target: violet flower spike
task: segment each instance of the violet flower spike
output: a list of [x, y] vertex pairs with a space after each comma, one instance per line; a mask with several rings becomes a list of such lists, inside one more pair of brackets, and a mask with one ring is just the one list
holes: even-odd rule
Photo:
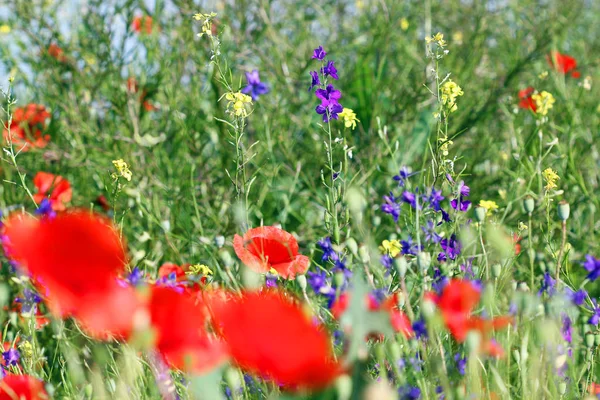
[[259, 74], [258, 70], [254, 70], [251, 72], [246, 72], [246, 77], [248, 83], [246, 87], [241, 90], [242, 93], [251, 95], [253, 101], [256, 101], [260, 95], [263, 95], [269, 92], [268, 86], [264, 83], [260, 81]]

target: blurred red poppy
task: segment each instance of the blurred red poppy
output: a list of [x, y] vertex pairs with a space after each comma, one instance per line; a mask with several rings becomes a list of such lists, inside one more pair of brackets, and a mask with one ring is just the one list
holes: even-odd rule
[[110, 209], [111, 208], [109, 203], [105, 196], [103, 195], [101, 195], [97, 197], [95, 201], [95, 204], [99, 205], [105, 212], [108, 212]]
[[292, 279], [298, 274], [303, 274], [307, 271], [310, 262], [308, 257], [298, 254], [298, 244], [293, 235], [281, 229], [271, 226], [265, 226], [248, 230], [243, 237], [235, 235], [233, 243], [234, 249], [237, 255], [245, 265], [257, 272], [264, 273], [268, 272], [271, 268], [275, 269], [280, 276], [287, 279]]
[[506, 327], [512, 323], [512, 318], [505, 316], [498, 317], [490, 320], [471, 315], [473, 310], [480, 300], [480, 292], [469, 280], [452, 279], [444, 288], [440, 296], [429, 293], [426, 297], [433, 300], [441, 310], [444, 321], [449, 331], [459, 343], [465, 342], [469, 331], [478, 331], [482, 337], [482, 342], [481, 349], [489, 355], [496, 356], [503, 354], [502, 350], [490, 337], [492, 331]]
[[142, 31], [147, 34], [151, 34], [153, 29], [153, 18], [150, 16], [134, 16], [132, 23], [132, 29], [137, 33], [142, 33]]
[[179, 282], [187, 280], [186, 270], [190, 265], [179, 266], [175, 264], [169, 262], [162, 264], [158, 271], [158, 275], [159, 279], [162, 278], [169, 278], [171, 275], [174, 276], [176, 281]]
[[529, 109], [535, 113], [537, 109], [537, 106], [535, 102], [532, 97], [535, 91], [534, 87], [527, 87], [527, 88], [519, 91], [518, 95], [520, 100], [519, 107], [525, 109]]
[[[34, 199], [37, 204], [41, 203], [43, 199], [48, 198], [50, 202], [52, 209], [56, 211], [61, 211], [65, 210], [65, 203], [71, 202], [72, 194], [72, 190], [69, 181], [60, 176], [45, 172], [38, 172], [32, 181], [37, 189], [37, 193], [33, 195]], [[50, 196], [47, 193], [51, 191]]]
[[[150, 101], [146, 100], [147, 92], [144, 88], [139, 96], [139, 100], [142, 104], [143, 108], [147, 111], [153, 111], [157, 110], [157, 107], [153, 105]], [[136, 79], [132, 77], [129, 77], [126, 83], [128, 92], [134, 94], [138, 92], [138, 84]]]
[[9, 374], [0, 380], [0, 400], [13, 400], [17, 399], [22, 400], [45, 400], [50, 398], [45, 390], [43, 382], [29, 375], [19, 375]]
[[47, 120], [50, 118], [50, 114], [44, 106], [31, 103], [24, 107], [20, 107], [15, 109], [9, 126], [10, 130], [5, 127], [3, 131], [3, 137], [6, 142], [12, 141], [15, 150], [26, 151], [33, 147], [42, 148], [46, 146], [50, 140], [50, 136], [42, 134], [45, 128]]
[[11, 215], [3, 227], [5, 253], [29, 272], [41, 288], [40, 293], [44, 296], [51, 311], [56, 315], [63, 317], [72, 315], [80, 319], [83, 324], [102, 337], [113, 334], [120, 336], [130, 329], [132, 313], [139, 305], [133, 289], [127, 291], [118, 284], [117, 278], [124, 270], [126, 263], [125, 248], [118, 233], [107, 219], [84, 209], [58, 213], [55, 217], [38, 219], [23, 213]]
[[577, 66], [577, 62], [575, 58], [562, 53], [555, 51], [550, 53], [547, 57], [548, 64], [558, 72], [566, 75], [570, 73], [573, 78], [580, 78], [581, 75], [579, 71], [576, 70]]
[[54, 43], [50, 44], [47, 50], [49, 55], [53, 58], [60, 62], [65, 62], [67, 59], [65, 55], [64, 56], [64, 52], [57, 44]]
[[211, 369], [223, 361], [227, 356], [224, 345], [218, 340], [210, 335], [207, 331], [207, 326], [209, 314], [206, 305], [202, 300], [202, 296], [196, 296], [186, 291], [182, 292], [169, 287], [153, 286], [151, 290], [151, 297], [149, 307], [152, 325], [157, 335], [155, 344], [156, 348], [168, 364], [174, 367], [188, 372], [201, 373]]
[[329, 337], [324, 329], [316, 325], [309, 316], [305, 314], [301, 306], [280, 292], [272, 290], [257, 292], [243, 292], [240, 296], [229, 299], [213, 306], [214, 326], [228, 346], [230, 355], [239, 366], [249, 372], [269, 379], [290, 389], [320, 389], [329, 386], [341, 372], [341, 367], [334, 359]]

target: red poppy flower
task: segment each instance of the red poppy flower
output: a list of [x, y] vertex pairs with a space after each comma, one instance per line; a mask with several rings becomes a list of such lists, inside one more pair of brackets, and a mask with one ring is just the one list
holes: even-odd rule
[[17, 399], [22, 400], [46, 400], [50, 398], [45, 390], [43, 382], [29, 375], [20, 375], [8, 374], [0, 382], [0, 400], [13, 400]]
[[151, 34], [153, 29], [153, 18], [150, 16], [135, 16], [132, 22], [132, 29], [137, 33], [142, 33], [142, 29], [144, 30], [146, 34]]
[[519, 105], [520, 108], [533, 110], [531, 111], [536, 112], [537, 106], [535, 102], [532, 97], [535, 91], [534, 87], [527, 87], [527, 88], [519, 91], [518, 95], [520, 100]]
[[265, 226], [248, 230], [243, 237], [235, 235], [233, 243], [234, 249], [237, 255], [246, 266], [259, 273], [266, 273], [272, 268], [276, 270], [283, 278], [294, 279], [296, 274], [303, 274], [307, 271], [310, 262], [308, 257], [298, 254], [298, 244], [293, 235], [281, 229], [271, 226]]
[[[37, 193], [33, 196], [36, 203], [40, 204], [45, 198], [49, 198], [50, 203], [53, 210], [57, 211], [61, 211], [65, 210], [65, 203], [71, 202], [72, 194], [72, 190], [69, 181], [60, 176], [45, 172], [38, 172], [33, 180], [34, 184], [37, 189]], [[48, 197], [48, 193], [52, 189], [49, 197]]]
[[520, 242], [522, 238], [522, 237], [517, 234], [513, 234], [512, 239], [514, 245], [515, 251], [515, 255], [519, 255], [521, 251], [521, 246]]
[[341, 372], [340, 365], [334, 361], [329, 337], [323, 329], [315, 325], [311, 318], [305, 314], [301, 306], [277, 291], [268, 290], [259, 292], [244, 292], [239, 296], [212, 306], [215, 327], [228, 345], [230, 355], [240, 367], [254, 374], [270, 379], [290, 389], [320, 389], [329, 386]]
[[162, 278], [168, 278], [173, 273], [175, 277], [177, 282], [179, 282], [187, 280], [186, 271], [189, 265], [179, 266], [172, 263], [169, 262], [162, 264], [158, 271], [158, 275], [159, 279]]
[[[132, 316], [127, 314], [138, 306], [134, 296], [118, 285], [117, 276], [124, 271], [126, 260], [124, 246], [118, 233], [108, 219], [84, 210], [76, 210], [61, 213], [52, 218], [37, 219], [26, 214], [14, 214], [5, 222], [3, 243], [7, 256], [19, 263], [27, 270], [42, 289], [41, 294], [45, 296], [50, 309], [55, 315], [64, 316], [74, 315], [94, 332], [102, 331], [102, 323], [106, 323], [106, 332], [120, 334], [126, 331], [123, 321]], [[120, 307], [116, 299], [120, 299], [123, 303]]]
[[155, 346], [167, 363], [176, 368], [195, 373], [201, 373], [211, 369], [223, 361], [227, 356], [224, 345], [207, 332], [208, 310], [201, 297], [187, 292], [183, 292], [167, 287], [153, 286], [149, 307], [152, 325], [157, 335]]
[[588, 389], [589, 394], [594, 395], [600, 395], [600, 384], [595, 383], [591, 383]]
[[15, 108], [10, 126], [10, 138], [9, 135], [9, 129], [5, 128], [3, 132], [4, 139], [8, 144], [9, 138], [17, 150], [26, 151], [33, 147], [42, 148], [46, 146], [50, 140], [50, 136], [42, 134], [47, 121], [50, 117], [50, 113], [46, 110], [44, 106], [32, 103], [24, 107]]
[[[142, 104], [143, 108], [147, 111], [154, 111], [157, 109], [149, 100], [145, 100], [147, 93], [145, 89], [143, 89], [139, 97], [139, 100]], [[138, 84], [136, 79], [132, 77], [129, 77], [126, 84], [128, 92], [134, 94], [138, 92]]]
[[429, 294], [427, 297], [434, 300], [440, 309], [446, 325], [449, 331], [460, 344], [466, 340], [468, 332], [474, 330], [479, 332], [482, 337], [482, 351], [493, 356], [502, 354], [502, 350], [490, 337], [492, 331], [506, 327], [512, 323], [512, 318], [505, 316], [498, 317], [490, 320], [471, 315], [473, 310], [480, 300], [480, 292], [469, 280], [452, 279], [444, 288], [440, 296]]
[[554, 51], [547, 56], [547, 60], [550, 66], [556, 70], [556, 71], [566, 75], [570, 73], [573, 78], [580, 78], [580, 72], [576, 70], [577, 66], [577, 62], [576, 59], [568, 55], [559, 53], [558, 51]]
[[64, 52], [57, 44], [51, 43], [53, 44], [50, 44], [47, 51], [50, 56], [60, 62], [65, 62], [66, 60], [66, 55], [65, 57]]
[[96, 198], [95, 203], [101, 207], [105, 212], [108, 212], [110, 209], [111, 208], [109, 203], [105, 196], [103, 195], [101, 195]]

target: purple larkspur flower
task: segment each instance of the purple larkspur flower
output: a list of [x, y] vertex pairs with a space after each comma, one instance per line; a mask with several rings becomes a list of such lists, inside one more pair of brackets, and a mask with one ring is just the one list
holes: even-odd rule
[[583, 289], [581, 289], [577, 291], [573, 291], [571, 288], [567, 287], [565, 290], [567, 298], [575, 305], [580, 306], [583, 304], [587, 296], [587, 292]]
[[322, 293], [323, 289], [329, 285], [327, 274], [324, 270], [318, 270], [317, 272], [313, 272], [309, 271], [307, 272], [308, 278], [307, 276], [307, 281], [310, 286], [316, 294]]
[[404, 385], [398, 389], [399, 396], [399, 400], [418, 400], [421, 396], [421, 391], [418, 387], [414, 387], [409, 385]]
[[443, 262], [448, 260], [446, 259], [454, 260], [460, 255], [461, 251], [461, 244], [453, 233], [450, 238], [445, 238], [440, 241], [440, 244], [442, 248], [443, 252], [440, 252], [438, 256], [438, 261]]
[[419, 206], [417, 203], [417, 198], [418, 198], [416, 194], [408, 191], [404, 191], [402, 194], [402, 201], [408, 204], [414, 209], [415, 209]]
[[410, 173], [410, 171], [407, 166], [402, 166], [399, 171], [398, 175], [394, 175], [393, 179], [398, 182], [399, 187], [404, 187], [409, 177], [416, 174], [417, 173]]
[[269, 90], [268, 86], [264, 83], [260, 81], [259, 74], [258, 70], [254, 70], [251, 72], [246, 72], [247, 86], [241, 90], [242, 93], [249, 94], [252, 98], [253, 101], [256, 101], [260, 95], [268, 94]]
[[439, 243], [441, 239], [441, 238], [435, 231], [436, 224], [431, 220], [429, 220], [422, 228], [423, 231], [425, 235], [424, 239], [427, 242]]
[[388, 295], [387, 291], [385, 289], [377, 288], [378, 289], [373, 289], [368, 295], [369, 299], [373, 302], [373, 304], [379, 307], [387, 297]]
[[[338, 257], [334, 264], [334, 266], [331, 271], [335, 274], [341, 273], [344, 279], [340, 289], [343, 290], [348, 286], [349, 282], [352, 277], [352, 270], [348, 269], [346, 263], [346, 259], [341, 259]], [[336, 286], [335, 283], [334, 281], [334, 286]]]
[[383, 200], [386, 202], [380, 207], [383, 212], [392, 216], [395, 222], [398, 222], [399, 217], [400, 213], [400, 204], [397, 203], [397, 201], [392, 192], [387, 196], [383, 196]]
[[52, 218], [56, 216], [56, 212], [52, 209], [52, 206], [50, 200], [46, 198], [44, 198], [39, 205], [38, 209], [36, 211], [35, 209], [35, 214], [43, 217]]
[[598, 306], [598, 304], [597, 299], [593, 298], [592, 301], [592, 305], [593, 303], [591, 310], [593, 314], [592, 315], [588, 321], [589, 324], [596, 325], [600, 322], [600, 306]]
[[272, 288], [277, 287], [277, 275], [269, 273], [268, 272], [265, 276], [265, 286], [268, 288]]
[[137, 286], [141, 283], [143, 282], [144, 274], [138, 267], [134, 267], [134, 269], [129, 273], [127, 277], [127, 281], [133, 286]]
[[416, 320], [412, 325], [413, 330], [417, 339], [421, 339], [421, 338], [425, 339], [429, 336], [428, 335], [427, 329], [425, 321], [421, 318], [421, 319]]
[[322, 46], [317, 47], [319, 48], [314, 49], [312, 59], [323, 60], [325, 57], [327, 53], [325, 51]]
[[438, 224], [438, 226], [442, 224], [444, 222], [448, 222], [448, 223], [452, 222], [452, 221], [449, 215], [445, 210], [441, 209], [442, 217], [442, 222], [441, 220]]
[[330, 260], [333, 261], [337, 261], [339, 257], [338, 256], [338, 255], [333, 248], [332, 242], [330, 237], [326, 237], [317, 242], [317, 244], [321, 249], [323, 252], [322, 261], [326, 261]]
[[177, 281], [177, 277], [174, 271], [166, 276], [164, 276], [156, 281], [156, 285], [158, 286], [165, 287], [169, 287], [175, 290], [176, 292], [181, 293], [184, 291], [184, 287], [183, 287], [182, 283]]
[[444, 288], [449, 282], [449, 280], [447, 276], [443, 275], [440, 269], [438, 268], [437, 267], [434, 271], [433, 278], [432, 287], [437, 293], [439, 295], [441, 294]]
[[460, 181], [458, 189], [458, 197], [452, 200], [451, 203], [452, 208], [459, 211], [467, 211], [471, 203], [469, 200], [464, 199], [469, 196], [470, 192], [470, 188], [462, 181]]
[[339, 104], [338, 100], [341, 98], [341, 91], [334, 89], [333, 85], [329, 84], [331, 85], [327, 85], [326, 89], [317, 89], [315, 92], [316, 97], [320, 99], [321, 103], [314, 110], [320, 115], [322, 115], [323, 121], [325, 123], [329, 122], [332, 119], [339, 119], [338, 114], [343, 111], [343, 106]]
[[406, 255], [416, 255], [423, 248], [419, 248], [418, 244], [414, 243], [412, 237], [408, 236], [406, 240], [402, 240], [400, 241], [401, 247], [401, 254]]
[[538, 295], [542, 295], [540, 294], [546, 293], [550, 296], [552, 296], [555, 292], [556, 281], [551, 276], [548, 272], [545, 272], [543, 276], [541, 287], [539, 291], [538, 290]]
[[568, 315], [564, 314], [563, 315], [562, 319], [563, 323], [561, 330], [562, 335], [564, 340], [571, 344], [572, 340], [572, 322]]
[[430, 208], [434, 209], [436, 211], [441, 211], [441, 204], [440, 206], [441, 201], [445, 199], [445, 198], [446, 197], [442, 196], [442, 191], [440, 190], [436, 190], [432, 187], [430, 194], [427, 199], [427, 201], [429, 204]]
[[312, 90], [315, 86], [319, 86], [321, 84], [319, 76], [317, 71], [310, 71], [311, 79], [311, 86], [309, 87], [309, 91], [313, 91]]
[[467, 363], [467, 360], [466, 355], [464, 358], [460, 353], [456, 353], [458, 354], [455, 354], [454, 359], [455, 360], [457, 369], [460, 375], [465, 375]]
[[6, 366], [17, 366], [20, 358], [20, 354], [18, 350], [14, 348], [9, 348], [8, 350], [2, 353], [3, 358], [5, 367]]
[[20, 303], [21, 305], [21, 312], [26, 314], [31, 313], [35, 313], [37, 310], [37, 304], [41, 302], [41, 297], [34, 291], [26, 287], [23, 291], [23, 297], [19, 297], [15, 298], [15, 302]]
[[590, 273], [586, 276], [590, 281], [594, 281], [600, 277], [600, 259], [596, 259], [596, 258], [589, 254], [585, 255], [586, 260], [583, 264], [584, 268]]
[[334, 79], [337, 80], [339, 79], [335, 65], [334, 66], [335, 61], [328, 60], [326, 65], [322, 68], [322, 72], [325, 77], [330, 76]]
[[393, 266], [393, 259], [390, 255], [386, 254], [385, 254], [381, 256], [380, 261], [380, 262], [386, 269], [387, 270], [386, 275], [387, 276], [390, 274], [392, 266]]

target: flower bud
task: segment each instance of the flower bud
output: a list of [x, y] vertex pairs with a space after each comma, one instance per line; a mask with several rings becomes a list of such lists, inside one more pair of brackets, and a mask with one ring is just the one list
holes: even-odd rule
[[486, 217], [487, 209], [483, 207], [475, 207], [474, 210], [474, 214], [476, 221], [481, 223], [482, 222], [484, 221]]
[[225, 239], [224, 236], [220, 235], [217, 235], [214, 240], [215, 244], [218, 248], [222, 248], [223, 247], [225, 243]]
[[558, 216], [561, 221], [565, 221], [569, 218], [570, 212], [570, 207], [569, 203], [563, 200], [564, 201], [559, 202], [558, 207]]
[[523, 207], [526, 213], [531, 214], [534, 210], [535, 206], [535, 202], [533, 198], [530, 196], [526, 196], [524, 200], [523, 201]]
[[587, 347], [590, 348], [594, 347], [595, 341], [595, 335], [589, 333], [585, 335], [585, 342]]
[[394, 265], [396, 269], [398, 272], [400, 278], [403, 278], [406, 274], [408, 266], [408, 262], [407, 262], [406, 258], [401, 256], [401, 257], [394, 259]]
[[417, 255], [417, 265], [421, 271], [426, 271], [429, 267], [431, 263], [431, 256], [429, 253], [425, 252], [419, 252]]
[[359, 255], [359, 257], [363, 263], [367, 264], [370, 260], [369, 249], [365, 246], [360, 246], [358, 251]]
[[335, 383], [335, 385], [338, 395], [338, 399], [343, 400], [347, 400], [351, 398], [352, 392], [352, 379], [346, 374], [345, 374], [338, 377]]
[[297, 275], [296, 277], [296, 281], [300, 287], [303, 292], [305, 292], [307, 287], [307, 280], [305, 275]]
[[501, 275], [502, 269], [501, 265], [497, 263], [496, 263], [492, 265], [492, 273], [494, 278], [498, 278]]
[[514, 350], [513, 352], [513, 356], [517, 364], [520, 364], [521, 359], [519, 350]]
[[478, 332], [474, 331], [470, 331], [467, 335], [466, 341], [467, 349], [468, 347], [469, 354], [476, 354], [479, 350], [481, 346], [481, 336]]
[[219, 252], [219, 256], [226, 267], [230, 267], [232, 266], [234, 262], [232, 257], [230, 253], [226, 250], [222, 250]]
[[346, 245], [347, 247], [354, 256], [358, 256], [358, 246], [357, 241], [352, 238], [348, 238], [346, 241]]
[[337, 288], [341, 288], [344, 285], [345, 281], [345, 276], [343, 272], [339, 271], [334, 274], [334, 282]]
[[374, 227], [378, 227], [381, 223], [381, 217], [377, 215], [374, 215], [372, 219], [372, 223]]
[[241, 383], [240, 374], [238, 370], [234, 368], [230, 367], [228, 368], [227, 368], [224, 374], [225, 381], [232, 391], [236, 391], [241, 387]]
[[567, 386], [566, 382], [561, 382], [558, 386], [558, 392], [561, 396], [565, 395], [565, 394], [567, 390]]
[[596, 334], [595, 337], [595, 344], [596, 346], [600, 346], [600, 334]]

